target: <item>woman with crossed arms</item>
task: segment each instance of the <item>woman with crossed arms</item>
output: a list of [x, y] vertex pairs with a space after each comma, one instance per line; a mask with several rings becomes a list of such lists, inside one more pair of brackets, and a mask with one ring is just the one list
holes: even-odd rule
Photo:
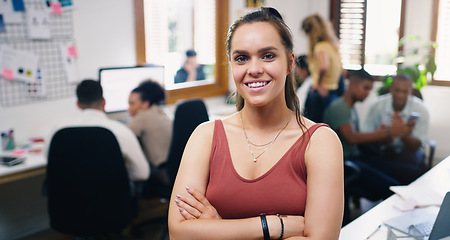
[[344, 198], [343, 189], [343, 157], [341, 144], [336, 134], [324, 124], [316, 124], [300, 115], [298, 100], [295, 91], [293, 75], [294, 58], [292, 36], [277, 10], [264, 7], [257, 11], [248, 14], [235, 22], [230, 28], [227, 40], [227, 50], [237, 91], [235, 96], [238, 112], [225, 119], [208, 122], [201, 125], [191, 135], [184, 152], [174, 187], [169, 209], [169, 229], [170, 239], [337, 239], [341, 228]]

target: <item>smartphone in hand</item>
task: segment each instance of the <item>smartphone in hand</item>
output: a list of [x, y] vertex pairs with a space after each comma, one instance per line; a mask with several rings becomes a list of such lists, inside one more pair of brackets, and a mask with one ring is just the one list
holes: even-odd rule
[[407, 124], [410, 126], [414, 126], [416, 121], [420, 118], [420, 113], [416, 112], [411, 112], [410, 116], [408, 117]]

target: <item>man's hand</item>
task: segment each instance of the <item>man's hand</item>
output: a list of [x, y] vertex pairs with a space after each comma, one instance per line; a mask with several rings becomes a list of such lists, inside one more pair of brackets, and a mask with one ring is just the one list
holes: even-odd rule
[[404, 118], [400, 115], [400, 112], [395, 112], [392, 116], [392, 124], [390, 127], [390, 132], [393, 137], [403, 137], [407, 136], [411, 134], [414, 127], [412, 124], [412, 126], [405, 122]]

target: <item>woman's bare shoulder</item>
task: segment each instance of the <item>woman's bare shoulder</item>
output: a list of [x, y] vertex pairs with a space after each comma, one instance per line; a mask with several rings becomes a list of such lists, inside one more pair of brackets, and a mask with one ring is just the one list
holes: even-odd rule
[[204, 137], [211, 136], [213, 135], [215, 124], [215, 120], [209, 120], [211, 121], [204, 122], [198, 125], [194, 131], [192, 135]]
[[[314, 132], [311, 137], [310, 144], [314, 144], [314, 142], [317, 142], [321, 144], [319, 145], [325, 145], [325, 141], [331, 144], [336, 144], [340, 145], [341, 144], [339, 139], [337, 135], [334, 130], [333, 130], [329, 127], [318, 127]], [[304, 122], [306, 128], [309, 129], [314, 125], [316, 124], [316, 123], [308, 119], [303, 117], [303, 124]]]

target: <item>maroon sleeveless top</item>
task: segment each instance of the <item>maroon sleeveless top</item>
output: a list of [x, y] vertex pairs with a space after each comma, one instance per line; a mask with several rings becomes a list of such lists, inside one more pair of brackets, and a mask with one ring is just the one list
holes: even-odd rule
[[300, 137], [271, 169], [260, 177], [250, 180], [242, 178], [237, 172], [233, 165], [225, 132], [222, 121], [216, 119], [213, 137], [210, 164], [210, 171], [209, 182], [206, 191], [206, 197], [215, 208], [223, 219], [236, 219], [254, 217], [262, 213], [269, 214], [296, 215], [304, 216], [306, 201], [306, 185], [307, 179], [304, 155], [310, 137], [318, 127], [327, 126], [326, 124], [316, 124], [310, 127], [307, 132]]

